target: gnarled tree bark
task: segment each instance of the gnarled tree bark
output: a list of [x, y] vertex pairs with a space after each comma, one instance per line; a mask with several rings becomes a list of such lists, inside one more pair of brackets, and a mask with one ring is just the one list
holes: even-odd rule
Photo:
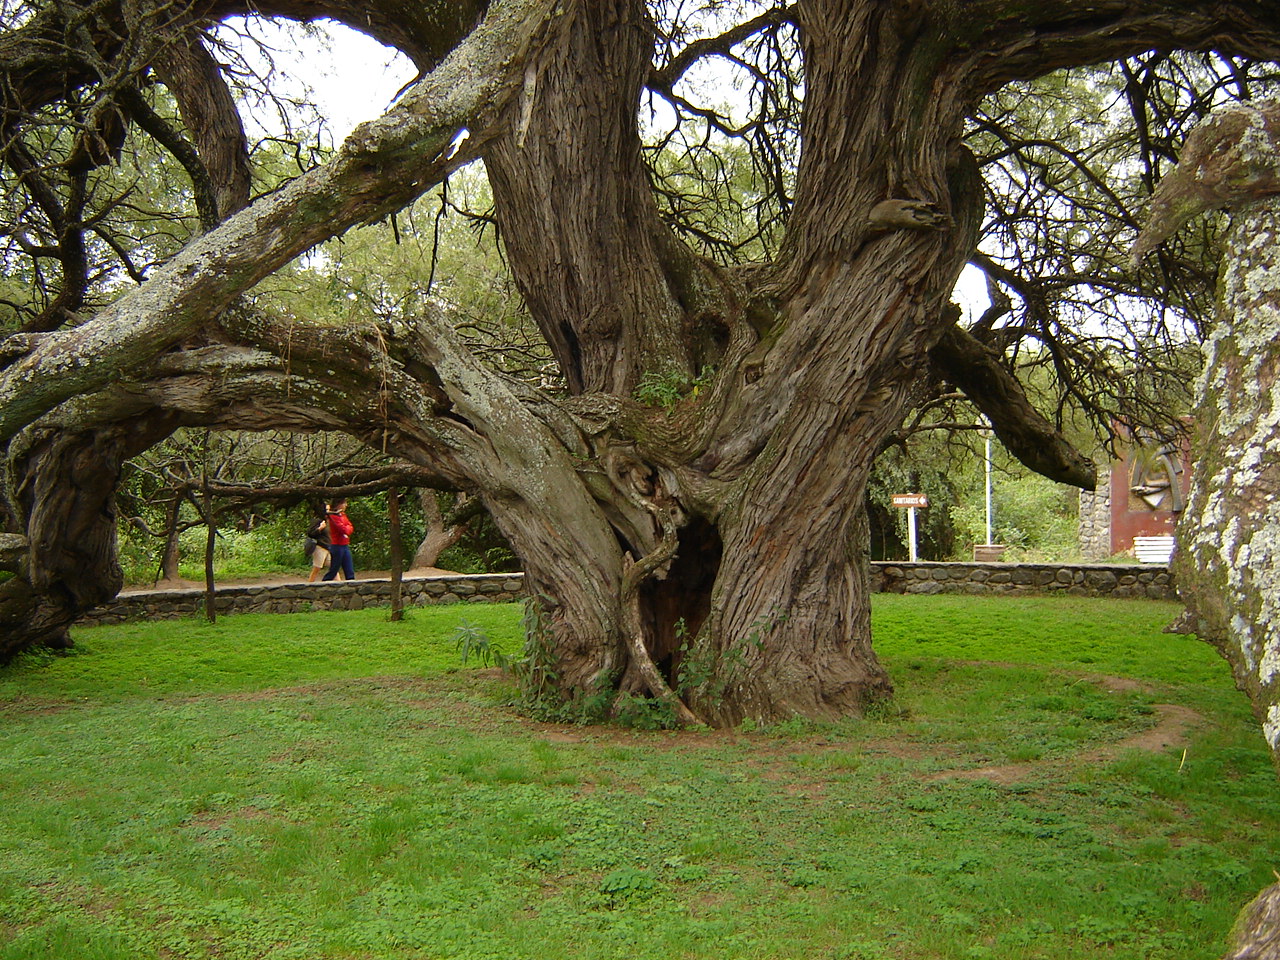
[[22, 649], [35, 643], [57, 648], [69, 646], [68, 628], [81, 613], [113, 598], [124, 583], [116, 551], [117, 525], [114, 497], [122, 463], [171, 433], [174, 422], [162, 414], [124, 420], [110, 427], [79, 431], [33, 430], [21, 437], [18, 451], [11, 447], [6, 480], [7, 500], [18, 524], [26, 531], [28, 547], [18, 567], [18, 576], [0, 583], [0, 662]]
[[1241, 104], [1218, 111], [1191, 134], [1176, 170], [1162, 180], [1153, 199], [1151, 221], [1134, 250], [1139, 257], [1191, 218], [1210, 209], [1231, 209], [1219, 309], [1205, 346], [1204, 370], [1197, 386], [1196, 475], [1177, 533], [1178, 547], [1173, 566], [1179, 593], [1189, 609], [1185, 626], [1216, 645], [1231, 664], [1238, 686], [1250, 696], [1280, 771], [1280, 538], [1280, 464], [1273, 453], [1280, 445], [1280, 289], [1275, 279], [1280, 273], [1280, 105]]

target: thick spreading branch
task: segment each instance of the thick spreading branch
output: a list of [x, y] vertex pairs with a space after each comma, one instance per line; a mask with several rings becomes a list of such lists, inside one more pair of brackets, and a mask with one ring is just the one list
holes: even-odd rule
[[[181, 145], [173, 146], [161, 139], [189, 172], [199, 200], [201, 187], [206, 185], [211, 194], [212, 218], [202, 212], [205, 229], [246, 207], [250, 199], [251, 177], [249, 157], [243, 125], [234, 100], [218, 65], [196, 32], [176, 38], [158, 51], [156, 62], [159, 75], [176, 98], [182, 119], [194, 143], [198, 164], [191, 164]], [[135, 113], [141, 113], [134, 103]]]
[[[431, 0], [415, 3], [392, 0], [152, 0], [126, 3], [115, 0], [98, 0], [94, 2], [48, 4], [20, 27], [0, 35], [0, 97], [6, 120], [33, 113], [73, 88], [100, 80], [97, 64], [124, 62], [131, 69], [145, 67], [156, 47], [189, 35], [193, 28], [236, 15], [256, 15], [308, 21], [330, 19], [347, 25], [407, 54], [424, 74], [437, 67], [481, 20], [489, 6], [503, 6], [486, 0]], [[76, 46], [67, 46], [68, 34], [77, 37]]]
[[[331, 163], [301, 177], [192, 242], [154, 274], [147, 284], [125, 295], [52, 346], [38, 349], [0, 374], [0, 439], [5, 439], [67, 398], [99, 389], [110, 380], [143, 369], [154, 357], [222, 312], [240, 293], [318, 242], [399, 208], [439, 181], [474, 152], [494, 114], [518, 88], [520, 64], [552, 5], [546, 0], [500, 0], [473, 34], [384, 117], [358, 128]], [[456, 142], [463, 126], [472, 134], [460, 147]]]
[[963, 4], [929, 4], [931, 11], [945, 19], [947, 33], [957, 40], [953, 55], [963, 66], [962, 81], [974, 101], [1011, 81], [1033, 79], [1063, 68], [1118, 60], [1144, 53], [1153, 48], [1192, 50], [1214, 49], [1262, 60], [1280, 59], [1280, 7], [1273, 0], [1208, 3], [1197, 0], [1100, 0], [1065, 0], [1049, 3], [1026, 3], [1015, 0], [977, 0]]
[[[417, 487], [452, 489], [453, 480], [430, 468], [408, 463], [400, 463], [391, 466], [363, 469], [320, 479], [302, 479], [298, 481], [240, 482], [210, 480], [209, 491], [216, 498], [236, 506], [246, 506], [261, 503], [295, 504], [308, 499], [324, 499], [331, 502], [339, 498], [357, 498], [384, 492], [392, 488]], [[182, 485], [181, 490], [200, 490], [199, 481], [192, 480]]]
[[[630, 0], [572, 0], [557, 33], [528, 67], [525, 95], [511, 107], [506, 130], [485, 156], [497, 205], [498, 216], [517, 282], [572, 391], [630, 394], [645, 372], [694, 374], [683, 336], [684, 317], [674, 289], [676, 282], [664, 262], [669, 231], [659, 220], [642, 157], [634, 111], [651, 57], [652, 39], [643, 4]], [[584, 69], [595, 79], [584, 84]]]
[[1096, 464], [1076, 450], [1063, 435], [1031, 404], [1022, 387], [997, 354], [980, 341], [957, 326], [953, 325], [945, 329], [940, 340], [930, 351], [930, 357], [936, 366], [990, 421], [996, 435], [1006, 449], [1030, 469], [1053, 480], [1090, 490], [1097, 486]]

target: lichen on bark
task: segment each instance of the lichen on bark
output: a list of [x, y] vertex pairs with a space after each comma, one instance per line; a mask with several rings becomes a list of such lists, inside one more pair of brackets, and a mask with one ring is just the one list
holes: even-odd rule
[[1239, 104], [1212, 114], [1189, 138], [1180, 166], [1161, 183], [1152, 203], [1152, 222], [1134, 250], [1140, 256], [1190, 216], [1226, 206], [1232, 220], [1224, 240], [1225, 258], [1217, 315], [1204, 343], [1204, 365], [1197, 387], [1196, 479], [1177, 531], [1178, 551], [1173, 564], [1181, 596], [1188, 605], [1188, 626], [1218, 647], [1231, 664], [1237, 685], [1247, 693], [1280, 768], [1280, 341], [1280, 120], [1280, 105]]

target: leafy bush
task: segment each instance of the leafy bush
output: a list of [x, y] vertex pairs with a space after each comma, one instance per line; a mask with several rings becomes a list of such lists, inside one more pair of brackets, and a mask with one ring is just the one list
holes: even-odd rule
[[[247, 530], [233, 528], [219, 529], [214, 555], [215, 577], [243, 577], [266, 573], [296, 572], [308, 568], [309, 562], [303, 552], [303, 541], [308, 519], [283, 511]], [[204, 555], [207, 535], [204, 527], [194, 527], [184, 532], [180, 539], [181, 560], [180, 571], [185, 578], [199, 580], [204, 578]]]
[[618, 699], [615, 708], [615, 719], [622, 726], [638, 730], [655, 730], [674, 729], [679, 725], [672, 704], [656, 698], [638, 697], [624, 692]]
[[[994, 532], [995, 542], [1006, 544], [1011, 548], [1005, 559], [1030, 561], [1051, 560], [1059, 561], [1075, 559], [1079, 556], [1077, 529], [1078, 500], [1075, 489], [1034, 474], [1017, 476], [1001, 473], [993, 484]], [[986, 541], [984, 491], [980, 490], [951, 509], [956, 528], [956, 559], [969, 559], [969, 546]]]

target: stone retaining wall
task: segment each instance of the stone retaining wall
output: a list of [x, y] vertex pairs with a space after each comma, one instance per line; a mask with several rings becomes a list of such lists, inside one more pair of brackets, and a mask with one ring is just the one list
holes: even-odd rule
[[[289, 613], [322, 610], [346, 610], [390, 605], [391, 583], [389, 578], [341, 581], [217, 587], [215, 603], [217, 613]], [[463, 602], [502, 602], [522, 598], [523, 580], [522, 574], [488, 574], [442, 577], [405, 577], [401, 585], [405, 606]], [[109, 604], [99, 608], [81, 620], [85, 623], [116, 623], [134, 619], [162, 619], [192, 616], [203, 612], [205, 597], [203, 588], [124, 592]]]
[[1177, 596], [1168, 567], [1161, 565], [1118, 564], [936, 563], [914, 563], [874, 562], [871, 566], [872, 591], [878, 592], [923, 594], [956, 593], [991, 595], [1026, 595], [1056, 593], [1083, 596], [1176, 600]]
[[[1132, 597], [1177, 600], [1168, 569], [1164, 566], [1125, 564], [1034, 564], [950, 562], [872, 562], [871, 589], [875, 592], [922, 594], [955, 593], [986, 595], [1026, 595], [1061, 593], [1078, 596]], [[388, 578], [349, 581], [219, 587], [215, 606], [219, 614], [250, 612], [287, 613], [336, 609], [341, 610], [390, 605], [391, 582]], [[519, 573], [404, 578], [403, 593], [406, 606], [441, 603], [514, 601], [523, 598], [523, 576]], [[192, 616], [203, 612], [204, 589], [129, 591], [83, 618], [83, 623], [116, 623], [133, 619], [160, 619]]]

